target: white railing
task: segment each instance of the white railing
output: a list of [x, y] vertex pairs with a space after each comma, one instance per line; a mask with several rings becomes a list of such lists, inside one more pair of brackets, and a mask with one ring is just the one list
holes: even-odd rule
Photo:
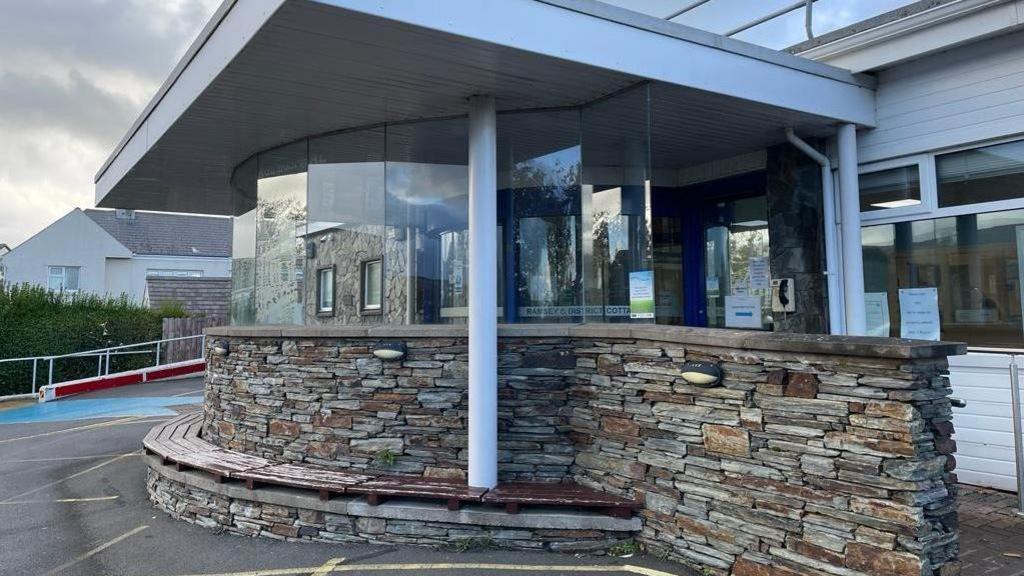
[[97, 361], [97, 369], [96, 376], [101, 377], [110, 374], [111, 358], [121, 356], [154, 354], [154, 362], [152, 367], [161, 366], [162, 352], [166, 352], [165, 344], [179, 341], [200, 340], [199, 355], [194, 359], [202, 359], [205, 346], [205, 335], [199, 335], [171, 338], [65, 354], [17, 358], [0, 359], [0, 365], [21, 362], [32, 362], [31, 394], [35, 395], [38, 391], [38, 373], [41, 366], [47, 371], [46, 385], [54, 385], [54, 363], [63, 359], [96, 357]]

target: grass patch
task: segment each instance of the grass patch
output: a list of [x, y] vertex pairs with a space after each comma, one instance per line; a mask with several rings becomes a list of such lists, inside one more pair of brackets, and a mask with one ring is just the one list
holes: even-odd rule
[[608, 554], [614, 556], [620, 557], [629, 556], [640, 553], [642, 550], [640, 544], [633, 540], [625, 540], [614, 545], [608, 549]]
[[485, 537], [475, 537], [458, 539], [451, 542], [446, 548], [458, 553], [487, 551], [499, 549], [500, 545], [491, 538]]

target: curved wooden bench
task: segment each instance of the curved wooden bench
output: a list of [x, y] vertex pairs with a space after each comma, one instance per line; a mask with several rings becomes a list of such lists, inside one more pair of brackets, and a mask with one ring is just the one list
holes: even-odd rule
[[638, 506], [636, 502], [580, 485], [567, 483], [503, 483], [490, 490], [471, 487], [463, 482], [414, 476], [381, 475], [377, 476], [356, 472], [332, 470], [306, 464], [277, 463], [261, 457], [220, 448], [202, 439], [203, 413], [182, 415], [154, 427], [143, 440], [144, 450], [161, 458], [163, 464], [174, 463], [177, 469], [195, 469], [212, 475], [219, 482], [231, 479], [245, 481], [248, 489], [254, 490], [266, 484], [316, 491], [321, 500], [327, 500], [334, 494], [355, 494], [365, 496], [368, 504], [375, 506], [387, 498], [398, 497], [444, 501], [450, 510], [458, 510], [462, 503], [474, 502], [504, 506], [508, 513], [517, 513], [521, 506], [536, 505], [596, 509], [616, 517], [628, 518]]

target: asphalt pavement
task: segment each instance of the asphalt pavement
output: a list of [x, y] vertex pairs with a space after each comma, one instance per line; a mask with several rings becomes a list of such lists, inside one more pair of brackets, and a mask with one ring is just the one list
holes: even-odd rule
[[[202, 381], [196, 378], [118, 388], [58, 401], [32, 416], [32, 406], [6, 409], [0, 404], [0, 414], [17, 423], [0, 424], [0, 575], [237, 576], [264, 576], [352, 574], [465, 576], [470, 575], [604, 575], [689, 576], [696, 574], [679, 565], [640, 555], [629, 558], [582, 556], [551, 553], [496, 550], [458, 552], [415, 547], [285, 542], [220, 533], [173, 519], [149, 503], [145, 485], [146, 468], [141, 458], [141, 439], [151, 427], [176, 411], [201, 401]], [[74, 402], [104, 400], [118, 405], [116, 417], [92, 417], [96, 410]]]

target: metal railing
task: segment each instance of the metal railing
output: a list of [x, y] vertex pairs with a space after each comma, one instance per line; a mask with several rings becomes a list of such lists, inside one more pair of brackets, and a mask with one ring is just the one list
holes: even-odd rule
[[[162, 352], [166, 352], [165, 344], [175, 342], [193, 340], [199, 340], [199, 354], [195, 359], [202, 359], [205, 346], [205, 335], [197, 335], [163, 339], [133, 344], [115, 346], [66, 354], [16, 358], [0, 359], [0, 366], [12, 363], [23, 362], [32, 364], [31, 393], [36, 394], [39, 388], [38, 383], [38, 373], [42, 365], [46, 372], [46, 385], [54, 384], [54, 372], [55, 362], [66, 359], [95, 357], [97, 362], [96, 376], [100, 377], [111, 374], [111, 359], [126, 356], [152, 354], [154, 358], [153, 365], [144, 367], [156, 367], [161, 365]], [[163, 360], [167, 357], [164, 353]]]

